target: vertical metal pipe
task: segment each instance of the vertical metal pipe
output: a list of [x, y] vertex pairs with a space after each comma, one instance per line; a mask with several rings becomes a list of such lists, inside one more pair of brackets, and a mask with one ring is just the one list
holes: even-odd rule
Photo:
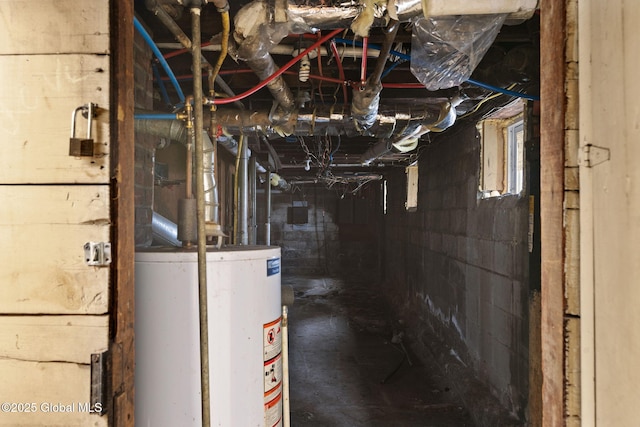
[[283, 427], [290, 427], [290, 392], [289, 369], [289, 355], [288, 332], [288, 307], [285, 305], [282, 306], [282, 353], [283, 375], [282, 381], [283, 391]]
[[186, 98], [187, 123], [186, 127], [188, 131], [188, 137], [186, 145], [186, 179], [185, 183], [186, 195], [187, 200], [193, 198], [192, 181], [193, 183], [193, 153], [195, 142], [195, 135], [193, 117], [193, 106], [191, 105], [192, 97], [190, 96]]
[[240, 158], [238, 174], [238, 235], [237, 242], [242, 245], [248, 245], [248, 143], [244, 143], [239, 154], [240, 154]]
[[271, 218], [271, 174], [270, 169], [267, 169], [265, 184], [265, 201], [266, 211], [265, 234], [265, 245], [270, 246]]
[[190, 9], [192, 20], [192, 47], [193, 67], [194, 113], [196, 168], [197, 231], [199, 303], [200, 319], [200, 344], [201, 378], [202, 427], [210, 427], [210, 402], [209, 369], [208, 313], [207, 296], [206, 259], [207, 254], [206, 245], [204, 185], [203, 174], [204, 170], [203, 123], [201, 43], [200, 8], [195, 7]]
[[249, 242], [250, 245], [255, 245], [257, 236], [256, 234], [257, 230], [256, 213], [257, 215], [256, 196], [256, 171], [257, 165], [255, 156], [251, 155], [249, 159], [249, 174], [248, 176], [249, 180], [250, 212], [250, 219]]

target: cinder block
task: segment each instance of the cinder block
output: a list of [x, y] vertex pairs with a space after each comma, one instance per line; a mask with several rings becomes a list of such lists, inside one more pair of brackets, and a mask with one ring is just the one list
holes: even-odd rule
[[514, 269], [514, 245], [510, 242], [496, 242], [493, 244], [494, 256], [494, 271], [499, 274], [506, 276], [510, 278], [513, 277]]
[[513, 313], [513, 293], [514, 295], [513, 283], [511, 279], [507, 277], [498, 275], [493, 275], [490, 284], [491, 295], [490, 300], [492, 305], [508, 313]]
[[494, 251], [495, 242], [488, 240], [483, 239], [479, 241], [479, 249], [480, 265], [486, 269], [492, 271], [495, 269], [495, 249]]
[[457, 252], [457, 243], [456, 236], [449, 234], [442, 234], [442, 252], [448, 256], [456, 256]]
[[512, 402], [505, 401], [505, 394], [509, 389], [511, 377], [511, 365], [512, 353], [509, 347], [496, 340], [492, 340], [491, 343], [492, 347], [491, 352], [490, 377], [492, 386], [501, 391], [500, 395], [498, 397], [500, 401], [508, 407]]

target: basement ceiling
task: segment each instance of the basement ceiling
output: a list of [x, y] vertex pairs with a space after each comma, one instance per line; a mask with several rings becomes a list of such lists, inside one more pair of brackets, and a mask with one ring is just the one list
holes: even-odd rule
[[[250, 148], [260, 164], [269, 166], [286, 179], [310, 180], [356, 176], [367, 177], [388, 167], [404, 166], [416, 160], [423, 147], [462, 124], [476, 121], [513, 101], [516, 97], [478, 86], [475, 81], [536, 97], [539, 92], [539, 20], [536, 12], [530, 18], [501, 25], [498, 33], [471, 76], [472, 80], [441, 89], [429, 90], [419, 82], [410, 69], [415, 21], [400, 22], [391, 46], [391, 54], [378, 65], [382, 71], [380, 105], [372, 130], [364, 131], [352, 124], [352, 105], [362, 87], [363, 62], [362, 57], [364, 39], [347, 28], [321, 44], [309, 54], [309, 79], [300, 79], [300, 61], [282, 75], [294, 98], [295, 132], [291, 129], [290, 111], [284, 111], [265, 87], [235, 103], [216, 106], [217, 123], [235, 140], [244, 131]], [[185, 94], [193, 93], [192, 60], [190, 53], [152, 10], [156, 7], [165, 11], [187, 36], [191, 37], [191, 17], [188, 9], [163, 2], [135, 0], [135, 12], [164, 56]], [[417, 147], [407, 152], [377, 149], [375, 156], [367, 156], [368, 150], [382, 146], [390, 147], [395, 135], [386, 136], [381, 121], [386, 113], [397, 118], [407, 112], [427, 111], [437, 117], [442, 104], [455, 103], [450, 123], [455, 123], [442, 132], [419, 133]], [[241, 94], [255, 87], [261, 80], [245, 61], [238, 59], [238, 44], [234, 40], [234, 20], [250, 1], [231, 1], [229, 13], [231, 19], [230, 53], [223, 62], [217, 82], [224, 81], [228, 93]], [[292, 60], [294, 56], [334, 29], [333, 28], [298, 34], [288, 33], [269, 50], [275, 63], [279, 68]], [[209, 64], [215, 64], [220, 54], [221, 16], [213, 4], [205, 4], [201, 10], [203, 55]], [[154, 110], [158, 112], [177, 112], [180, 108], [179, 96], [160, 66], [154, 83]], [[377, 19], [369, 31], [366, 67], [367, 77], [373, 72], [388, 33], [388, 15], [383, 11], [383, 18]], [[310, 7], [310, 14], [337, 3], [330, 1], [289, 0], [289, 3]], [[348, 129], [337, 129], [329, 123], [331, 115], [342, 114], [341, 123], [349, 121]], [[203, 71], [203, 90], [209, 94], [206, 62]], [[242, 131], [235, 124], [240, 115], [244, 117]], [[205, 107], [205, 122], [208, 129], [210, 112]], [[340, 3], [359, 8], [358, 1]], [[404, 124], [399, 119], [393, 125], [395, 131]], [[221, 86], [216, 82], [215, 91], [223, 94]], [[277, 2], [264, 2], [267, 7]]]

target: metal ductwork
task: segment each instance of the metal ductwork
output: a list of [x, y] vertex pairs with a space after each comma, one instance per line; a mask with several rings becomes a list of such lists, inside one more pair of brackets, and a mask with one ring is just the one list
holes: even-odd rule
[[[242, 110], [230, 109], [219, 109], [210, 113], [215, 122], [226, 124], [222, 127], [226, 133], [236, 135], [242, 134], [252, 136], [277, 136], [281, 134], [281, 129], [292, 129], [290, 134], [298, 136], [328, 135], [335, 136], [340, 135], [353, 137], [361, 134], [352, 118], [351, 108], [338, 105], [333, 106], [321, 106], [311, 109], [303, 109], [286, 116], [279, 116], [268, 111], [251, 112]], [[368, 135], [377, 138], [392, 138], [405, 136], [414, 133], [416, 129], [425, 126], [431, 129], [445, 129], [452, 125], [455, 120], [455, 109], [451, 109], [451, 104], [447, 102], [443, 104], [427, 104], [420, 106], [399, 105], [395, 106], [387, 105], [382, 105], [368, 131]]]
[[[203, 156], [204, 170], [203, 174], [205, 201], [205, 222], [219, 224], [219, 206], [217, 188], [214, 176], [214, 166], [215, 164], [213, 144], [207, 133], [203, 130], [203, 142], [204, 152]], [[188, 131], [183, 121], [179, 120], [164, 120], [142, 119], [135, 119], [135, 131], [178, 142], [186, 146], [188, 139]]]
[[176, 224], [163, 216], [154, 211], [152, 213], [152, 226], [153, 238], [161, 244], [167, 246], [181, 247], [182, 243], [178, 238], [178, 228]]
[[[493, 1], [480, 1], [469, 5], [466, 1], [424, 0], [392, 0], [385, 2], [348, 0], [278, 0], [274, 2], [255, 0], [242, 8], [235, 17], [236, 58], [244, 60], [261, 80], [265, 80], [278, 69], [269, 52], [289, 34], [313, 32], [319, 29], [351, 28], [357, 35], [366, 36], [371, 26], [383, 26], [393, 19], [374, 73], [354, 94], [351, 109], [347, 111], [335, 106], [330, 109], [321, 107], [310, 112], [296, 112], [294, 96], [281, 76], [273, 79], [267, 86], [282, 109], [273, 113], [255, 113], [232, 111], [217, 111], [215, 121], [223, 124], [231, 134], [329, 135], [363, 135], [381, 138], [385, 147], [408, 147], [407, 140], [417, 138], [436, 127], [448, 127], [455, 119], [455, 112], [450, 105], [419, 109], [404, 106], [379, 110], [381, 86], [380, 77], [397, 29], [396, 21], [405, 22], [417, 17], [442, 14], [533, 13], [537, 5], [537, 0], [496, 0], [500, 4], [496, 7]], [[447, 110], [446, 119], [441, 118], [443, 109]]]

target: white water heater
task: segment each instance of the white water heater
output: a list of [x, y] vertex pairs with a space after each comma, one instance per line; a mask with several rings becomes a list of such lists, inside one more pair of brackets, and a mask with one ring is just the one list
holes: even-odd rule
[[[282, 420], [282, 359], [280, 247], [242, 246], [210, 250], [207, 254], [208, 319], [211, 425], [225, 427], [280, 427]], [[135, 375], [136, 403], [135, 407], [136, 427], [174, 427], [201, 426], [200, 353], [197, 252], [168, 249], [147, 249], [136, 253], [136, 304], [135, 326], [136, 360]]]

